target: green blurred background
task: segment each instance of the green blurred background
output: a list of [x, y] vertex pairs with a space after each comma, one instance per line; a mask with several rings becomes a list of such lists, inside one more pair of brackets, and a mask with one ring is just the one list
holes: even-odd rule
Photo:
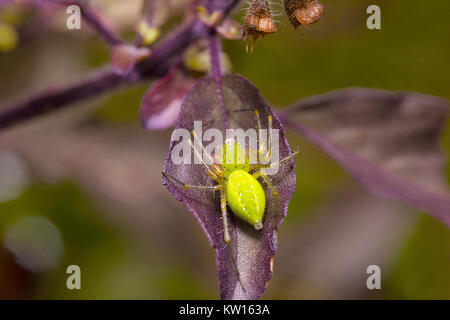
[[[218, 286], [212, 249], [194, 217], [161, 186], [159, 174], [168, 146], [170, 132], [142, 132], [139, 128], [138, 109], [142, 95], [148, 87], [148, 83], [90, 101], [78, 109], [46, 119], [27, 128], [14, 130], [0, 140], [0, 155], [21, 170], [21, 179], [9, 197], [0, 197], [0, 286], [0, 298], [53, 299], [183, 299], [218, 298]], [[297, 187], [289, 208], [288, 216], [280, 229], [274, 276], [263, 298], [274, 299], [326, 298], [339, 299], [450, 299], [450, 232], [442, 223], [398, 203], [369, 197], [335, 163], [313, 146], [289, 134], [290, 145], [300, 145], [303, 155], [296, 160]], [[288, 105], [301, 98], [349, 86], [357, 86], [395, 90], [409, 90], [450, 98], [450, 51], [449, 22], [450, 2], [440, 0], [348, 1], [324, 0], [327, 11], [323, 19], [303, 33], [295, 32], [283, 15], [279, 17], [278, 33], [266, 37], [252, 55], [247, 55], [240, 41], [225, 41], [223, 49], [229, 56], [234, 72], [244, 75], [258, 87], [266, 99], [276, 106]], [[108, 64], [109, 50], [97, 37], [51, 29], [20, 40], [12, 52], [0, 54], [0, 106], [50, 85], [73, 82], [91, 69]], [[365, 288], [366, 268], [370, 263], [382, 266], [382, 290], [370, 291]], [[72, 264], [80, 265], [82, 272], [82, 289], [70, 291], [66, 287], [66, 267]], [[366, 29], [366, 7], [374, 3], [381, 7], [382, 30]], [[395, 213], [366, 214], [358, 209], [367, 206], [395, 206]], [[446, 153], [450, 155], [450, 125], [441, 140]], [[134, 34], [125, 26], [123, 35], [131, 40]], [[130, 171], [127, 165], [142, 170], [142, 176]], [[83, 131], [82, 136], [71, 134], [68, 128]], [[361, 203], [356, 209], [348, 204], [352, 200]], [[447, 181], [450, 181], [450, 168], [447, 164]], [[31, 261], [23, 261], [24, 257], [35, 257]], [[138, 179], [152, 179], [144, 184]], [[104, 181], [108, 172], [113, 176]], [[242, 18], [238, 10], [235, 18]]]

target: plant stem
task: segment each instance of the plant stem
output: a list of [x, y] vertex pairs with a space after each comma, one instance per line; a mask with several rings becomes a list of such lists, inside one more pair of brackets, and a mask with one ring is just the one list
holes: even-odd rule
[[123, 43], [119, 36], [116, 34], [105, 25], [98, 16], [91, 8], [88, 4], [81, 1], [71, 0], [43, 0], [43, 1], [57, 4], [65, 6], [76, 5], [80, 7], [81, 14], [84, 19], [97, 33], [100, 36], [108, 43], [114, 46]]
[[[162, 77], [168, 71], [173, 60], [182, 53], [190, 45], [201, 38], [208, 36], [210, 29], [202, 23], [195, 20], [186, 23], [165, 37], [154, 49], [150, 57], [135, 66], [131, 73], [125, 76], [117, 74], [111, 68], [101, 71], [97, 71], [87, 77], [83, 80], [72, 85], [52, 90], [46, 90], [26, 100], [5, 108], [5, 111], [0, 112], [0, 131], [12, 126], [26, 121], [38, 116], [46, 114], [66, 107], [73, 103], [92, 97], [123, 85], [135, 83], [153, 77]], [[239, 2], [239, 0], [212, 0], [211, 7], [215, 10], [219, 10], [225, 14], [229, 13]]]
[[125, 83], [125, 79], [117, 74], [110, 68], [104, 71], [95, 73], [87, 79], [73, 85], [55, 90], [49, 90], [33, 97], [10, 108], [6, 108], [6, 111], [0, 114], [0, 131], [13, 125], [35, 117], [39, 115], [43, 115], [57, 110], [67, 105], [67, 102], [74, 103], [82, 100], [102, 93], [109, 89], [115, 88]]
[[224, 101], [222, 89], [222, 74], [221, 67], [220, 54], [221, 50], [219, 41], [220, 41], [217, 37], [215, 30], [211, 29], [208, 37], [209, 45], [210, 57], [211, 71], [211, 75], [214, 79], [216, 83], [217, 88], [216, 89], [219, 100], [220, 107], [221, 107], [225, 126], [225, 130], [229, 128], [228, 120], [225, 106]]

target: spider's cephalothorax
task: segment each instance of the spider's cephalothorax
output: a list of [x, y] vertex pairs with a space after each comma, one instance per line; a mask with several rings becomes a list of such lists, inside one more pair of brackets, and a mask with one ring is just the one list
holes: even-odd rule
[[[244, 150], [234, 139], [229, 139], [222, 147], [222, 151], [221, 167], [225, 184], [225, 193], [227, 202], [233, 213], [253, 226], [258, 230], [262, 228], [262, 222], [265, 209], [265, 196], [264, 191], [261, 185], [255, 177], [249, 173], [251, 169], [247, 155]], [[227, 157], [231, 159], [233, 161], [227, 161]]]
[[[228, 229], [227, 210], [227, 203], [235, 215], [252, 225], [257, 231], [263, 228], [263, 217], [266, 205], [266, 199], [262, 184], [257, 180], [260, 176], [272, 193], [273, 197], [277, 198], [277, 191], [272, 185], [266, 174], [260, 169], [276, 167], [295, 156], [299, 152], [296, 152], [285, 158], [275, 163], [269, 163], [272, 152], [271, 140], [272, 122], [272, 117], [268, 116], [268, 127], [269, 137], [266, 144], [260, 142], [260, 146], [256, 152], [258, 162], [251, 165], [246, 150], [233, 139], [227, 140], [223, 145], [219, 155], [211, 157], [206, 153], [209, 158], [211, 165], [206, 164], [201, 157], [201, 154], [194, 147], [191, 141], [189, 141], [197, 157], [199, 157], [208, 174], [217, 184], [213, 186], [194, 186], [185, 184], [176, 178], [168, 174], [163, 172], [163, 175], [182, 185], [187, 189], [195, 189], [216, 191], [220, 191], [221, 208], [224, 230], [224, 239], [226, 243], [230, 243], [230, 237]], [[261, 124], [258, 111], [255, 111], [259, 133], [261, 129]], [[200, 140], [192, 130], [193, 137], [202, 145]]]

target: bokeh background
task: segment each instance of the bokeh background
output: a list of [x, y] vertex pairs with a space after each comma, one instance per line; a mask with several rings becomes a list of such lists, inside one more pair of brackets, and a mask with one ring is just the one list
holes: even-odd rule
[[[184, 206], [175, 200], [160, 182], [160, 171], [168, 148], [171, 131], [146, 132], [139, 127], [138, 110], [142, 95], [149, 86], [150, 82], [87, 101], [67, 110], [0, 133], [0, 298], [47, 299], [218, 299], [218, 287], [213, 252], [200, 226]], [[369, 196], [336, 164], [315, 147], [289, 133], [290, 145], [299, 145], [303, 154], [296, 159], [297, 187], [279, 234], [274, 276], [263, 299], [450, 299], [450, 232], [445, 225], [401, 203]], [[327, 9], [326, 17], [303, 33], [295, 32], [283, 15], [279, 17], [278, 33], [268, 36], [252, 55], [247, 55], [240, 41], [224, 41], [223, 48], [232, 64], [232, 70], [250, 79], [274, 106], [284, 106], [304, 97], [350, 86], [413, 91], [450, 98], [450, 51], [449, 22], [450, 2], [440, 0], [348, 1], [322, 0]], [[83, 25], [81, 32], [64, 30], [66, 16], [63, 9], [49, 14], [48, 24], [32, 25], [33, 13], [14, 6], [0, 7], [0, 22], [18, 30], [18, 41], [14, 44], [14, 35], [0, 28], [0, 108], [47, 87], [71, 83], [91, 70], [108, 64], [109, 48]], [[91, 1], [101, 7], [125, 38], [132, 39], [141, 4], [139, 0]], [[369, 291], [366, 287], [366, 267], [372, 264], [380, 265], [382, 272], [382, 290]], [[66, 286], [66, 267], [72, 264], [80, 265], [82, 272], [82, 289], [70, 291]], [[382, 30], [366, 29], [366, 7], [378, 3], [382, 12]], [[448, 157], [450, 153], [450, 126], [448, 124], [440, 144]], [[179, 22], [179, 18], [170, 22], [163, 30], [168, 30]], [[237, 9], [234, 16], [240, 20], [243, 13]], [[447, 164], [446, 179], [450, 181], [450, 168]]]

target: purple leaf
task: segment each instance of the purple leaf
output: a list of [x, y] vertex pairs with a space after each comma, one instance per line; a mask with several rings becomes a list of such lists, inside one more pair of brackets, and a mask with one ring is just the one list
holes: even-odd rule
[[368, 291], [365, 285], [368, 276], [364, 270], [375, 262], [387, 275], [393, 266], [393, 258], [398, 257], [398, 251], [409, 240], [409, 235], [419, 220], [417, 215], [413, 215], [405, 205], [397, 201], [383, 201], [366, 193], [362, 189], [352, 185], [350, 188], [339, 188], [320, 202], [311, 212], [307, 212], [308, 218], [292, 221], [284, 227], [278, 243], [282, 249], [277, 256], [277, 275], [270, 287], [271, 292], [284, 291], [283, 299], [321, 299], [373, 299], [373, 291]]
[[[163, 178], [163, 182], [175, 198], [183, 202], [199, 221], [215, 250], [221, 299], [256, 299], [263, 293], [272, 275], [273, 259], [276, 249], [277, 229], [286, 215], [288, 203], [295, 189], [295, 174], [293, 170], [293, 161], [288, 161], [280, 167], [278, 173], [270, 178], [279, 195], [275, 200], [265, 187], [266, 199], [266, 206], [263, 229], [258, 231], [238, 218], [228, 208], [228, 218], [231, 241], [227, 246], [224, 240], [220, 208], [220, 195], [210, 191], [187, 189], [171, 180]], [[229, 127], [247, 129], [256, 127], [256, 121], [253, 109], [260, 112], [263, 128], [268, 128], [267, 117], [273, 114], [270, 107], [255, 87], [245, 79], [238, 75], [222, 77], [223, 100]], [[185, 98], [176, 127], [192, 130], [194, 121], [203, 121], [203, 131], [209, 128], [216, 128], [224, 132], [225, 126], [220, 98], [217, 93], [217, 82], [211, 78], [204, 78], [198, 82]], [[215, 184], [202, 165], [174, 165], [169, 152], [164, 165], [165, 172], [190, 185], [211, 185]], [[280, 129], [280, 159], [292, 154], [284, 135], [284, 130], [276, 115], [274, 118], [273, 129]], [[172, 141], [170, 147], [171, 151], [178, 142]]]
[[343, 90], [302, 100], [287, 110], [280, 112], [280, 116], [285, 123], [298, 133], [303, 135], [337, 161], [369, 191], [377, 195], [402, 200], [427, 212], [450, 225], [450, 198], [444, 176], [445, 159], [439, 147], [439, 137], [447, 118], [448, 102], [444, 99], [413, 93], [391, 93], [386, 91], [354, 88]]
[[179, 72], [172, 70], [163, 78], [157, 80], [145, 94], [142, 101], [140, 109], [140, 117], [142, 126], [149, 130], [160, 130], [169, 128], [175, 125], [182, 103], [184, 97], [194, 83], [194, 79], [186, 77]]

